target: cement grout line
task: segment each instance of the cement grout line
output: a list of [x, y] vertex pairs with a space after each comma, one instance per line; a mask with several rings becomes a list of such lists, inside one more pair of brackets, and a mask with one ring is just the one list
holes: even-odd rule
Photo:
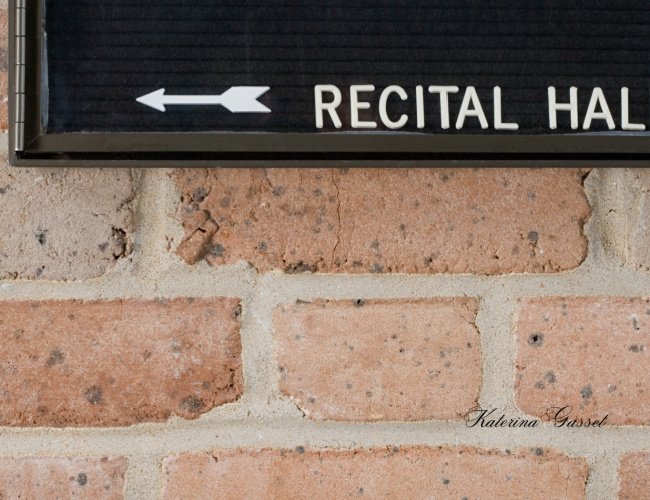
[[162, 461], [165, 455], [157, 454], [124, 454], [128, 461], [128, 465], [125, 477], [124, 490], [124, 495], [127, 500], [156, 500], [161, 497], [162, 483]]
[[128, 428], [94, 429], [90, 428], [42, 429], [1, 429], [2, 442], [0, 456], [53, 455], [71, 456], [114, 455], [155, 457], [194, 451], [207, 451], [220, 448], [260, 447], [292, 448], [300, 445], [318, 447], [363, 448], [390, 445], [464, 446], [499, 449], [546, 447], [553, 448], [575, 457], [591, 457], [610, 454], [618, 455], [629, 452], [650, 449], [650, 433], [643, 427], [611, 427], [596, 429], [557, 429], [548, 424], [542, 424], [535, 428], [467, 428], [464, 422], [433, 422], [351, 423], [321, 422], [298, 417], [284, 417], [271, 419], [226, 420], [218, 422], [208, 419], [187, 423], [162, 424], [161, 428], [154, 430], [150, 423]]
[[589, 500], [605, 500], [617, 498], [618, 486], [618, 466], [620, 461], [618, 456], [613, 457], [606, 454], [599, 450], [596, 456], [588, 459], [589, 469], [589, 475], [586, 487], [586, 498]]
[[167, 169], [155, 169], [153, 170], [138, 170], [134, 171], [137, 181], [134, 189], [137, 194], [137, 203], [135, 212], [134, 249], [131, 257], [132, 261], [132, 274], [141, 280], [144, 285], [148, 285], [155, 290], [155, 277], [160, 271], [160, 256], [166, 252], [163, 247], [164, 237], [164, 225], [161, 220], [166, 214], [165, 198], [163, 194], [165, 190], [165, 178], [168, 174]]
[[213, 269], [202, 263], [191, 269], [183, 269], [183, 265], [161, 271], [153, 283], [154, 287], [142, 288], [142, 280], [132, 276], [124, 276], [116, 272], [99, 279], [82, 282], [0, 281], [0, 300], [33, 300], [88, 298], [120, 298], [139, 297], [146, 298], [192, 296], [198, 297], [213, 296], [241, 297], [246, 295], [254, 281], [259, 280], [261, 286], [271, 286], [288, 300], [325, 298], [334, 299], [375, 298], [393, 298], [398, 299], [467, 296], [480, 297], [495, 289], [507, 290], [508, 295], [520, 297], [573, 296], [618, 296], [629, 297], [650, 296], [650, 273], [635, 273], [628, 270], [605, 269], [601, 270], [583, 269], [561, 275], [515, 275], [484, 277], [460, 275], [455, 276], [377, 275], [321, 275], [287, 276], [274, 272], [258, 275], [244, 263]]
[[481, 393], [479, 401], [482, 408], [487, 409], [496, 408], [508, 415], [513, 415], [523, 416], [515, 406], [514, 397], [516, 348], [513, 332], [516, 304], [511, 300], [498, 293], [492, 293], [483, 297], [477, 318], [477, 324], [481, 342], [482, 382]]

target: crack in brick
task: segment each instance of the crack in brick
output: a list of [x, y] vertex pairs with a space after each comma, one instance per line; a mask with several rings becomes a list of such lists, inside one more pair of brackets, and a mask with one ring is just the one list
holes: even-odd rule
[[331, 173], [332, 183], [336, 189], [337, 215], [337, 223], [336, 242], [333, 248], [331, 255], [331, 263], [334, 264], [334, 256], [340, 244], [340, 236], [342, 224], [341, 221], [341, 214], [340, 212], [341, 206], [340, 189], [335, 177], [335, 172], [332, 168]]

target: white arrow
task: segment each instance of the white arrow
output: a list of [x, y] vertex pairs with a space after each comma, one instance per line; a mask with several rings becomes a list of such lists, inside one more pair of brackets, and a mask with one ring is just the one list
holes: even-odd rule
[[165, 89], [163, 88], [137, 98], [136, 101], [162, 112], [166, 111], [166, 105], [221, 105], [233, 113], [270, 113], [271, 111], [268, 107], [257, 101], [259, 97], [268, 91], [271, 87], [245, 86], [236, 86], [229, 89], [221, 95], [165, 95]]

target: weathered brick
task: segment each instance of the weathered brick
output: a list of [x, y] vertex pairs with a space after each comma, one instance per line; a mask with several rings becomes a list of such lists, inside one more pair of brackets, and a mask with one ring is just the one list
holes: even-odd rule
[[650, 453], [646, 452], [637, 452], [624, 455], [621, 459], [619, 470], [619, 500], [650, 500]]
[[522, 300], [517, 327], [517, 372], [516, 389], [518, 406], [531, 415], [544, 416], [548, 409], [568, 406], [572, 408], [571, 418], [599, 419], [607, 415], [606, 424], [650, 424], [650, 372], [647, 368], [650, 351], [650, 299], [639, 298], [592, 297], [572, 298], [551, 297]]
[[134, 300], [94, 301], [0, 302], [0, 337], [3, 347], [0, 357], [0, 425], [23, 426], [112, 426], [163, 420], [173, 414], [188, 418], [194, 418], [220, 404], [234, 400], [239, 396], [242, 386], [239, 327], [239, 305], [236, 299], [174, 299], [152, 301]]
[[224, 169], [202, 170], [176, 170], [174, 177], [182, 197], [178, 215], [183, 224], [185, 236], [176, 252], [191, 265], [202, 258], [216, 265], [246, 260], [261, 271], [271, 270], [360, 273], [374, 272], [495, 274], [518, 272], [555, 272], [575, 268], [585, 259], [587, 243], [581, 229], [590, 212], [582, 185], [583, 171], [575, 169], [520, 170], [474, 169]]
[[603, 245], [608, 254], [614, 257], [618, 262], [633, 268], [646, 271], [650, 270], [650, 171], [646, 169], [598, 169], [595, 179], [597, 188], [594, 198], [594, 203], [598, 208]]
[[106, 457], [102, 458], [0, 458], [0, 499], [28, 499], [99, 498], [107, 500], [118, 500], [124, 498], [123, 491], [124, 477], [127, 465], [126, 459], [119, 457]]
[[486, 498], [515, 499], [584, 498], [587, 467], [583, 459], [572, 459], [549, 450], [520, 450], [513, 452], [499, 452], [468, 448], [385, 447], [367, 450], [269, 450], [234, 450], [182, 455], [164, 460], [164, 498], [177, 500], [214, 497], [217, 491], [221, 499], [350, 498], [403, 498], [414, 499], [437, 498]]
[[133, 229], [133, 204], [135, 190], [131, 172], [126, 169], [80, 169], [46, 168], [32, 169], [10, 167], [4, 156], [0, 161], [0, 204], [2, 211], [0, 222], [0, 279], [16, 278], [21, 279], [75, 280], [96, 277], [115, 265], [116, 261], [130, 254]]
[[411, 301], [362, 300], [302, 302], [276, 309], [274, 318], [281, 391], [293, 399], [306, 414], [317, 419], [362, 421], [395, 420], [459, 419], [477, 403], [481, 382], [481, 368], [478, 331], [474, 323], [477, 309], [477, 300], [464, 298]]

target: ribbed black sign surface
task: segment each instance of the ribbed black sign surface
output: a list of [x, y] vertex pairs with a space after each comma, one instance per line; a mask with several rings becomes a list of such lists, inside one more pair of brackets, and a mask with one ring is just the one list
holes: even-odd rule
[[[377, 159], [400, 159], [416, 153], [423, 159], [461, 156], [470, 152], [478, 160], [502, 155], [607, 154], [649, 154], [646, 138], [650, 124], [650, 3], [645, 0], [549, 0], [534, 2], [467, 0], [332, 0], [328, 1], [220, 0], [47, 0], [31, 14], [28, 0], [26, 26], [41, 26], [37, 96], [25, 95], [28, 108], [33, 97], [41, 124], [31, 154], [76, 154], [80, 148], [90, 158], [128, 158], [128, 153], [178, 156], [186, 150], [202, 160], [220, 157], [235, 161], [243, 153], [277, 154], [309, 153], [312, 160], [321, 152], [352, 160], [356, 153], [378, 153]], [[605, 143], [534, 141], [543, 137], [608, 137]], [[57, 140], [81, 135], [95, 138], [78, 149]], [[150, 134], [173, 134], [175, 139], [160, 150]], [[269, 138], [247, 145], [244, 135], [272, 134]], [[135, 133], [148, 134], [145, 144], [132, 140]], [[325, 144], [320, 136], [345, 136]], [[196, 138], [184, 146], [179, 133]], [[492, 137], [483, 143], [471, 143], [478, 136]], [[224, 138], [233, 134], [232, 149]], [[26, 119], [37, 114], [26, 109]]]

